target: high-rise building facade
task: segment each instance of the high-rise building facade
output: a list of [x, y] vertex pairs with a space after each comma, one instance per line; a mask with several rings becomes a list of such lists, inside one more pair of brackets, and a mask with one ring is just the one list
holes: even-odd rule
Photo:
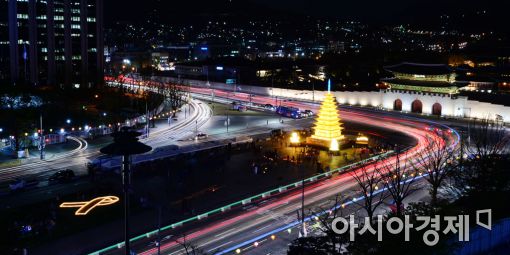
[[103, 41], [103, 11], [102, 0], [0, 0], [0, 79], [2, 83], [58, 86], [62, 88], [67, 87], [92, 87], [102, 83], [103, 79], [104, 60]]

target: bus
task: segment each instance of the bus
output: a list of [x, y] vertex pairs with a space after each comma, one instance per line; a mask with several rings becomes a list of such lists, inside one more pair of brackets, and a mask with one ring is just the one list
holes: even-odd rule
[[294, 107], [280, 106], [276, 109], [276, 113], [282, 116], [288, 117], [290, 118], [297, 119], [302, 118], [302, 115], [299, 109]]

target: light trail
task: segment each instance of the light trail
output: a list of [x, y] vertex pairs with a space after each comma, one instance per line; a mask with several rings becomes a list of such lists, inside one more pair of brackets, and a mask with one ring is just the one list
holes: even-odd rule
[[[199, 247], [220, 241], [226, 242], [226, 238], [241, 238], [239, 234], [258, 226], [259, 230], [262, 223], [265, 227], [269, 223], [278, 229], [269, 230], [248, 241], [244, 241], [226, 249], [232, 251], [249, 243], [286, 229], [296, 221], [279, 227], [275, 225], [274, 215], [266, 213], [259, 214], [258, 212], [276, 210], [281, 211], [281, 215], [292, 214], [295, 210], [296, 201], [300, 201], [302, 191], [294, 189], [285, 189], [277, 193], [286, 192], [283, 196], [263, 205], [259, 205], [258, 210], [243, 211], [232, 217], [219, 222], [213, 222], [185, 236], [188, 242], [198, 240], [195, 244]], [[381, 116], [371, 113], [341, 109], [342, 118], [351, 121], [380, 127], [395, 131], [412, 137], [417, 142], [415, 146], [405, 151], [400, 157], [401, 163], [411, 159], [429, 145], [429, 137], [440, 139], [438, 135], [424, 129], [433, 124], [451, 130], [449, 127], [426, 120], [418, 120], [406, 117]], [[355, 185], [351, 175], [346, 173], [306, 185], [305, 196], [307, 205], [333, 197], [340, 192], [346, 191]], [[234, 93], [215, 90], [215, 98], [222, 100], [248, 100], [248, 94], [238, 92]], [[285, 104], [293, 107], [312, 109], [318, 109], [318, 105], [294, 101]], [[166, 252], [176, 247], [183, 239], [177, 239], [161, 245], [161, 250]], [[251, 102], [258, 104], [264, 104], [271, 103], [274, 99], [262, 96], [251, 97]], [[166, 227], [161, 230], [168, 230], [196, 220], [200, 220], [200, 217], [194, 217]], [[115, 252], [115, 248], [120, 248], [120, 245], [113, 245], [91, 254], [99, 254]], [[396, 164], [396, 156], [391, 156], [383, 160], [385, 165]], [[143, 238], [151, 236], [156, 233], [154, 231], [135, 237], [131, 241], [139, 241]], [[211, 91], [210, 89], [196, 88], [190, 88], [192, 92], [206, 94]], [[233, 209], [229, 206], [216, 209], [204, 215], [208, 216], [213, 213], [223, 213], [222, 208]], [[157, 254], [157, 248], [151, 248], [139, 254]], [[377, 166], [369, 162], [364, 168], [373, 171]], [[453, 129], [456, 139], [452, 146], [456, 146], [459, 136]], [[258, 202], [250, 198], [241, 201], [248, 201], [249, 204]], [[263, 197], [258, 201], [273, 197], [270, 191], [269, 196]], [[212, 240], [207, 240], [208, 236], [212, 236]], [[426, 175], [422, 175], [415, 178], [422, 178]], [[199, 240], [205, 238], [205, 243]], [[360, 171], [359, 168], [353, 171]], [[172, 254], [177, 253], [173, 250]], [[312, 216], [306, 219], [310, 220]]]
[[[32, 175], [38, 178], [44, 175], [60, 169], [73, 168], [79, 167], [84, 168], [85, 164], [91, 159], [97, 158], [102, 155], [97, 148], [92, 150], [85, 139], [67, 135], [67, 139], [75, 141], [79, 144], [77, 148], [66, 152], [59, 153], [54, 157], [39, 161], [32, 162], [11, 167], [0, 168], [0, 182], [6, 182], [17, 178], [21, 178]], [[150, 145], [155, 149], [169, 144], [192, 134], [189, 130], [194, 130], [204, 125], [212, 117], [212, 111], [208, 105], [197, 100], [193, 100], [189, 103], [190, 115], [186, 119], [181, 121], [162, 130], [155, 131], [147, 138], [141, 140]], [[116, 160], [120, 162], [120, 158], [117, 160], [114, 156], [104, 162]], [[138, 160], [144, 161], [141, 155], [137, 155]], [[174, 139], [168, 139], [170, 135]]]

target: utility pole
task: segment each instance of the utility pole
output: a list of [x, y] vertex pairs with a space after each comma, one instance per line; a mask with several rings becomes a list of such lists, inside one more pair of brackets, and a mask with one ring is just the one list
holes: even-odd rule
[[252, 104], [252, 96], [253, 96], [251, 91], [251, 87], [250, 87], [249, 102], [250, 107], [254, 106]]
[[123, 127], [120, 131], [113, 134], [114, 142], [100, 149], [100, 152], [109, 155], [118, 156], [122, 156], [122, 168], [121, 168], [123, 188], [124, 200], [124, 250], [126, 255], [131, 255], [130, 242], [130, 203], [129, 199], [131, 191], [131, 163], [130, 156], [136, 154], [141, 154], [150, 151], [152, 148], [138, 141], [137, 137], [141, 135], [139, 132], [131, 131], [129, 127]]
[[[303, 236], [306, 237], [306, 228], [304, 218], [305, 220], [305, 211], [304, 207], [305, 195], [305, 189], [304, 174], [304, 170], [303, 168], [303, 173], [302, 182], [301, 187], [302, 185], [302, 196], [301, 203], [302, 201], [301, 208], [302, 206], [301, 215], [302, 213], [301, 222], [302, 226]], [[297, 161], [297, 158], [296, 159]], [[297, 165], [297, 162], [296, 163]]]
[[463, 165], [464, 149], [464, 132], [463, 130], [459, 131], [461, 132], [460, 143], [460, 152], [459, 163], [461, 171], [463, 170]]
[[150, 119], [148, 108], [147, 97], [146, 100], [145, 104], [146, 116], [146, 135], [147, 139], [149, 137]]
[[156, 254], [160, 255], [161, 253], [161, 235], [161, 218], [162, 210], [161, 205], [159, 205], [158, 210], [158, 239], [157, 241], [158, 253]]
[[315, 92], [314, 87], [315, 81], [312, 81], [312, 100], [313, 104], [315, 101], [314, 90]]
[[273, 69], [271, 76], [271, 96], [274, 96], [274, 71]]
[[42, 112], [40, 115], [40, 135], [39, 142], [40, 150], [40, 159], [43, 160], [44, 160], [45, 156], [45, 151], [44, 153], [45, 146], [45, 142], [43, 130], [42, 117]]
[[227, 111], [226, 117], [227, 115], [226, 124], [226, 128], [228, 134], [229, 131], [229, 116]]
[[[301, 230], [300, 230], [302, 237], [306, 237], [306, 231], [305, 220], [305, 211], [304, 207], [305, 193], [304, 194], [305, 188], [305, 179], [304, 168], [301, 172], [302, 176], [302, 180], [301, 184], [302, 188], [301, 200]], [[298, 160], [296, 153], [295, 152], [296, 159], [295, 166], [295, 170], [297, 170]]]
[[210, 86], [209, 77], [209, 67], [207, 67], [206, 71], [207, 79], [206, 86]]

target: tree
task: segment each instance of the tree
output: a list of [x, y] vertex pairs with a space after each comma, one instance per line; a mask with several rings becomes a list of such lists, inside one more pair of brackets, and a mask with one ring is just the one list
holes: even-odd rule
[[177, 243], [184, 249], [183, 254], [190, 255], [204, 255], [208, 254], [204, 252], [195, 245], [187, 240], [187, 235], [185, 234], [184, 233], [181, 239], [176, 240], [176, 244]]
[[467, 135], [462, 138], [461, 152], [462, 156], [459, 161], [459, 171], [456, 171], [453, 179], [452, 177], [452, 192], [454, 192], [459, 196], [470, 195], [474, 193], [480, 193], [504, 190], [507, 186], [507, 176], [510, 175], [507, 167], [498, 166], [498, 162], [501, 162], [503, 155], [509, 152], [510, 136], [506, 131], [503, 123], [486, 118], [481, 120], [475, 120], [469, 123]]
[[437, 205], [438, 193], [439, 188], [444, 185], [446, 180], [456, 169], [456, 162], [455, 158], [457, 154], [457, 149], [450, 146], [449, 147], [447, 135], [434, 135], [430, 136], [427, 136], [427, 145], [422, 151], [418, 152], [414, 158], [413, 165], [415, 171], [423, 171], [428, 174], [423, 178], [430, 184], [431, 205]]
[[380, 174], [380, 163], [377, 159], [376, 161], [368, 165], [364, 165], [359, 169], [352, 172], [351, 171], [351, 175], [355, 180], [357, 184], [358, 190], [362, 195], [364, 199], [360, 202], [354, 202], [361, 206], [366, 212], [368, 217], [372, 220], [376, 210], [383, 202], [388, 196], [388, 193], [384, 191], [381, 191], [383, 186], [383, 178]]
[[510, 136], [507, 132], [503, 122], [486, 118], [478, 121], [476, 120], [470, 122], [468, 128], [467, 146], [466, 148], [467, 152], [473, 155], [482, 171], [490, 163], [491, 157], [499, 155], [509, 151]]
[[400, 152], [397, 147], [397, 153], [394, 165], [390, 163], [386, 165], [380, 170], [380, 174], [382, 178], [384, 185], [388, 192], [390, 197], [393, 199], [396, 207], [396, 215], [400, 217], [403, 213], [404, 206], [403, 205], [403, 201], [417, 189], [413, 187], [414, 182], [417, 175], [413, 168], [409, 167], [408, 163], [407, 161], [401, 162], [400, 159]]
[[21, 107], [20, 102], [26, 99], [27, 96], [23, 94], [13, 94], [4, 96], [1, 101], [2, 105], [0, 113], [1, 119], [6, 120], [1, 127], [5, 129], [5, 132], [13, 136], [14, 147], [15, 153], [28, 147], [30, 139], [25, 135], [26, 133], [31, 134], [36, 130], [34, 124], [37, 118], [36, 115], [37, 110], [33, 107]]
[[169, 83], [165, 84], [165, 95], [170, 104], [171, 107], [174, 112], [172, 117], [175, 117], [175, 111], [183, 105], [184, 99], [186, 95], [186, 93], [182, 90], [182, 86], [172, 83]]
[[295, 240], [289, 246], [288, 254], [298, 255], [309, 254], [339, 254], [348, 250], [348, 247], [350, 243], [348, 231], [343, 234], [335, 233], [332, 223], [335, 218], [340, 217], [344, 217], [343, 211], [343, 207], [340, 203], [339, 196], [335, 196], [334, 204], [331, 209], [327, 209], [319, 207], [310, 214], [318, 215], [315, 220], [319, 227], [319, 229], [322, 235], [315, 235], [307, 237], [302, 237]]

